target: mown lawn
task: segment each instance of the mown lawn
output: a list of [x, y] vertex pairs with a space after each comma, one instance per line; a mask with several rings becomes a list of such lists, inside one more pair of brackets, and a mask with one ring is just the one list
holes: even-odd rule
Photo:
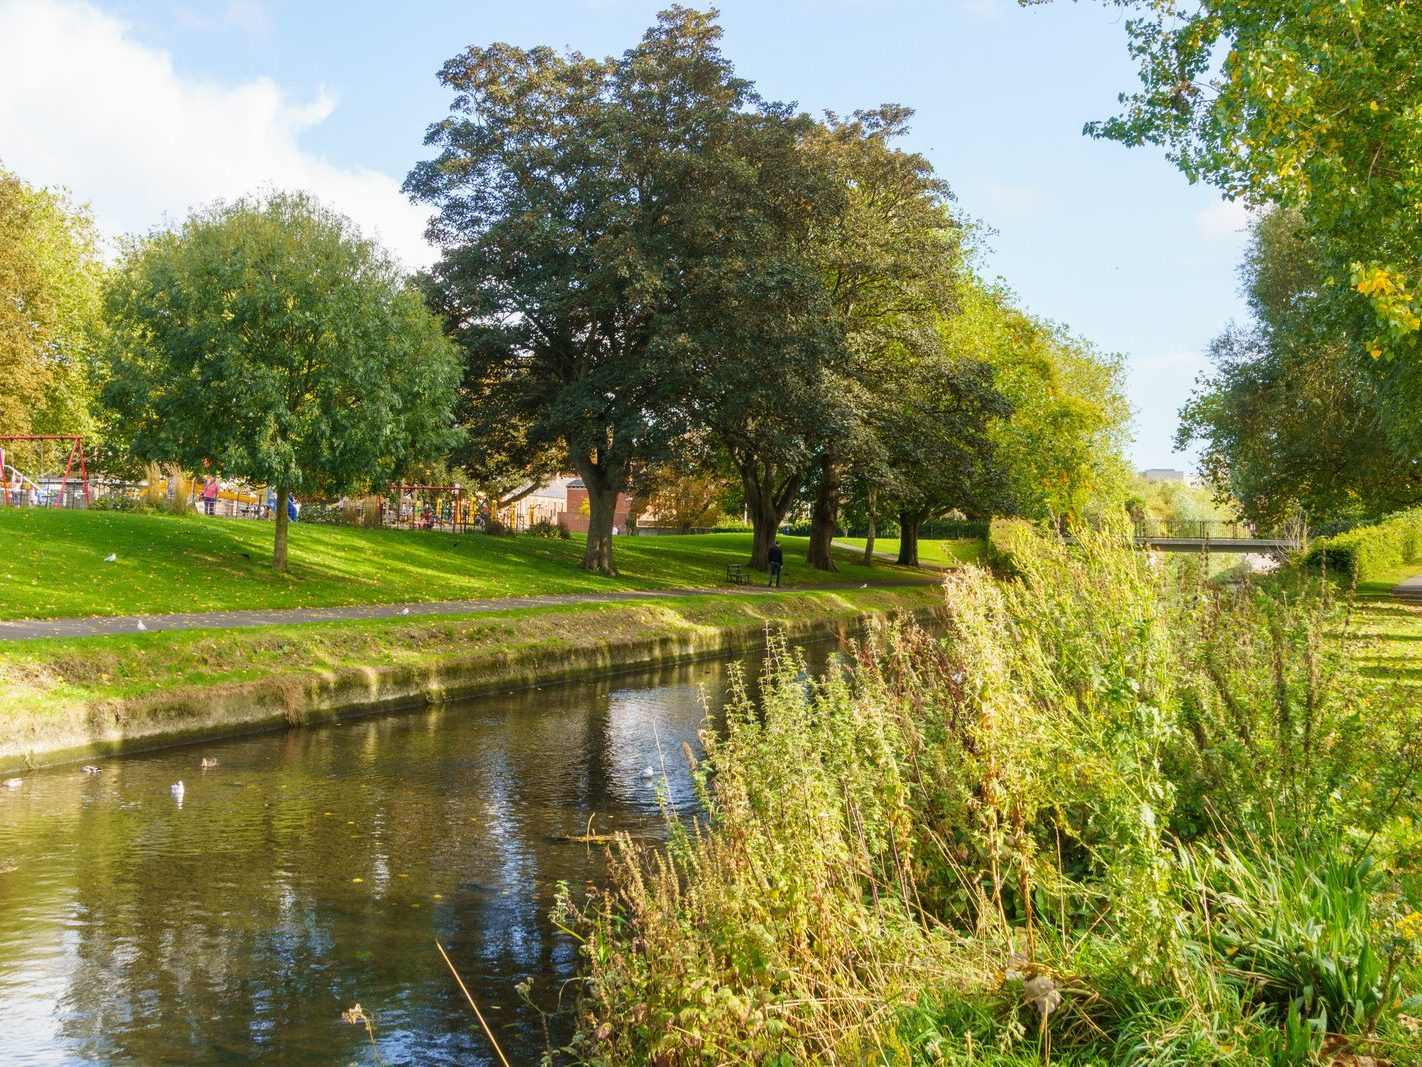
[[[986, 542], [979, 539], [921, 540], [919, 544], [919, 559], [921, 564], [928, 566], [953, 566], [963, 563], [974, 563], [980, 560], [986, 547]], [[875, 540], [875, 554], [897, 555], [900, 546], [898, 538], [886, 539]], [[866, 543], [866, 538], [839, 538], [838, 543], [854, 546], [862, 550]]]
[[[290, 575], [277, 575], [270, 567], [273, 528], [271, 522], [72, 511], [0, 508], [0, 618], [9, 619], [260, 608], [280, 608], [613, 590], [722, 586], [727, 562], [745, 562], [751, 549], [749, 533], [616, 539], [614, 551], [619, 577], [607, 579], [579, 570], [583, 541], [385, 530], [294, 524], [290, 536]], [[827, 576], [804, 565], [805, 539], [786, 537], [786, 588], [831, 581], [854, 582], [913, 573], [884, 565], [864, 569], [849, 552], [839, 553], [840, 571]]]
[[1409, 563], [1358, 585], [1356, 601], [1349, 627], [1358, 657], [1366, 672], [1377, 677], [1422, 684], [1422, 606], [1399, 601], [1391, 592], [1400, 581], [1422, 574], [1422, 565]]

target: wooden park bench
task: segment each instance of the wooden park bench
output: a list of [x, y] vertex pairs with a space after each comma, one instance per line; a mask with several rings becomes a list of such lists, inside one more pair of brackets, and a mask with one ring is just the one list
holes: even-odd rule
[[748, 584], [748, 577], [745, 572], [745, 565], [738, 563], [728, 563], [726, 567], [726, 581], [736, 584]]

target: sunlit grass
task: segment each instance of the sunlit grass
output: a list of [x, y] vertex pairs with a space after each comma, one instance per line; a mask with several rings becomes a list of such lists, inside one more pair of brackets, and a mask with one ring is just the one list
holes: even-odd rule
[[[986, 547], [986, 542], [980, 539], [959, 539], [927, 540], [921, 539], [919, 543], [919, 559], [921, 564], [932, 566], [954, 566], [964, 563], [974, 563], [980, 560]], [[875, 539], [875, 555], [897, 556], [900, 546], [899, 538]], [[838, 538], [836, 543], [852, 546], [862, 550], [866, 543], [865, 538]]]
[[[0, 619], [341, 605], [618, 590], [723, 586], [727, 564], [749, 559], [749, 533], [615, 539], [614, 557], [621, 574], [611, 580], [579, 570], [584, 541], [388, 530], [294, 524], [290, 533], [290, 575], [279, 575], [270, 568], [273, 524], [261, 521], [0, 508]], [[906, 572], [882, 565], [864, 569], [848, 551], [839, 553], [840, 571], [830, 576], [804, 565], [805, 539], [786, 537], [786, 588], [830, 580], [854, 583]]]
[[1408, 564], [1394, 568], [1358, 585], [1356, 602], [1350, 619], [1349, 632], [1355, 643], [1356, 654], [1366, 673], [1379, 678], [1417, 684], [1422, 682], [1422, 604], [1413, 604], [1397, 599], [1394, 592], [1398, 582], [1422, 574], [1422, 564]]

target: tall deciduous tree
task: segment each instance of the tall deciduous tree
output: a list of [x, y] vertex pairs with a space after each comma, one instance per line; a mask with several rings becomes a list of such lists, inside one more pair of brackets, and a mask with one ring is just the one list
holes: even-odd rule
[[1253, 321], [1228, 327], [1210, 346], [1214, 370], [1202, 379], [1182, 412], [1179, 444], [1204, 443], [1203, 470], [1218, 495], [1237, 500], [1248, 518], [1268, 525], [1285, 521], [1304, 509], [1315, 522], [1371, 516], [1422, 501], [1422, 473], [1416, 469], [1416, 380], [1414, 360], [1379, 363], [1367, 357], [1365, 320], [1342, 305], [1340, 289], [1331, 285], [1320, 242], [1297, 211], [1269, 211], [1255, 221], [1240, 276]]
[[891, 103], [844, 119], [830, 113], [810, 144], [846, 193], [843, 210], [818, 235], [816, 249], [836, 326], [843, 334], [848, 356], [842, 368], [831, 368], [843, 409], [837, 432], [822, 443], [816, 461], [808, 562], [818, 569], [833, 570], [832, 543], [838, 518], [840, 490], [847, 468], [871, 463], [878, 450], [873, 431], [873, 412], [887, 390], [891, 398], [906, 362], [935, 358], [942, 342], [936, 325], [952, 311], [958, 279], [964, 268], [960, 229], [948, 210], [952, 193], [923, 156], [896, 148], [896, 141], [907, 133], [911, 110]]
[[92, 407], [94, 343], [98, 328], [102, 264], [89, 211], [72, 203], [62, 191], [34, 188], [0, 167], [0, 434], [56, 433], [93, 435]]
[[442, 249], [435, 285], [464, 345], [468, 382], [479, 382], [481, 401], [518, 415], [533, 445], [557, 442], [587, 487], [590, 509], [585, 568], [614, 574], [611, 533], [617, 494], [629, 488], [632, 471], [665, 460], [707, 401], [701, 390], [732, 355], [725, 339], [754, 283], [773, 305], [775, 287], [785, 288], [748, 249], [768, 247], [777, 235], [774, 205], [787, 211], [799, 189], [776, 184], [786, 175], [780, 160], [796, 147], [796, 122], [784, 109], [764, 103], [721, 55], [714, 16], [678, 7], [665, 11], [639, 44], [619, 58], [601, 60], [500, 44], [471, 48], [445, 65], [439, 77], [455, 94], [451, 117], [431, 127], [426, 141], [441, 152], [412, 170], [406, 185], [412, 195], [439, 208], [428, 234]]
[[412, 460], [441, 455], [455, 442], [450, 414], [459, 373], [455, 353], [417, 291], [376, 247], [359, 237], [349, 221], [300, 194], [276, 194], [262, 201], [246, 200], [197, 213], [176, 231], [160, 232], [132, 244], [107, 287], [106, 306], [112, 324], [111, 375], [102, 398], [128, 425], [133, 450], [142, 458], [175, 461], [193, 470], [207, 463], [219, 471], [277, 488], [273, 566], [287, 570], [287, 501], [291, 492], [339, 494], [390, 481]]
[[972, 517], [987, 517], [1005, 504], [1005, 475], [990, 432], [993, 424], [1012, 415], [1011, 403], [995, 385], [993, 367], [979, 359], [944, 356], [914, 362], [897, 376], [894, 396], [877, 412], [893, 476], [885, 488], [898, 513], [900, 532], [899, 564], [918, 566], [918, 535], [924, 521], [958, 509]]

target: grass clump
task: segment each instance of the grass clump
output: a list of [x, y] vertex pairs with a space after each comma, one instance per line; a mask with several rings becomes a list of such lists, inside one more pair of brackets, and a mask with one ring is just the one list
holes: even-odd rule
[[596, 1064], [1028, 1064], [1306, 1064], [1324, 1056], [1413, 1064], [1422, 924], [1413, 824], [1421, 747], [1408, 698], [1361, 675], [1334, 637], [1341, 608], [1318, 595], [1217, 588], [1189, 569], [1153, 568], [1123, 533], [1081, 533], [1073, 546], [1037, 535], [1016, 535], [1009, 583], [970, 567], [947, 575], [943, 635], [892, 625], [818, 680], [785, 648], [772, 655], [757, 703], [741, 685], [722, 736], [705, 736], [706, 761], [696, 769], [708, 814], [689, 828], [673, 821], [664, 853], [622, 844], [611, 889], [569, 912], [588, 961], [576, 1052]]

